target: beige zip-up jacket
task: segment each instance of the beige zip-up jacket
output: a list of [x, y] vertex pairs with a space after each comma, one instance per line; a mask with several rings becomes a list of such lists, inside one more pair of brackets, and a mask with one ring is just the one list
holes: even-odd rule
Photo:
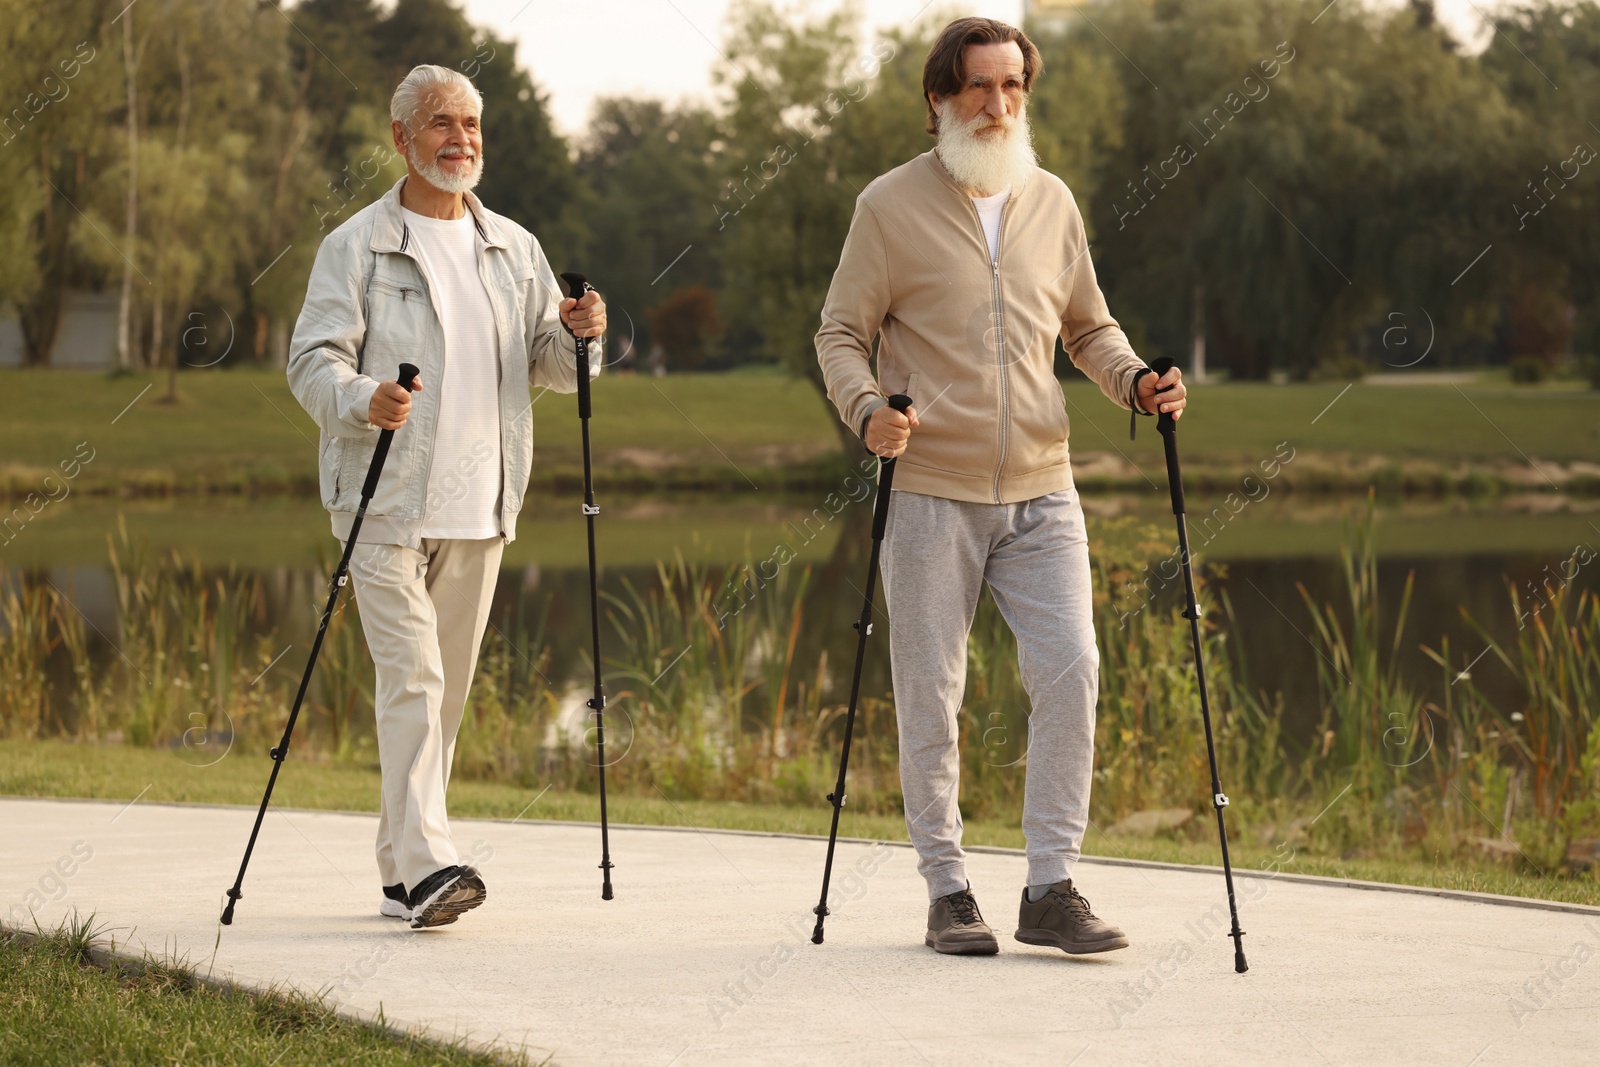
[[[1145, 365], [1108, 309], [1095, 278], [1079, 208], [1065, 184], [1050, 172], [1035, 167], [1003, 203], [997, 257], [992, 262], [977, 208], [931, 150], [878, 177], [861, 192], [814, 340], [828, 394], [843, 420], [857, 433], [889, 392], [911, 395], [920, 421], [897, 465], [895, 488], [958, 500], [994, 503], [1022, 501], [1073, 486], [1064, 395], [1053, 371], [1055, 337], [1059, 335], [1073, 363], [1124, 409], [1133, 409], [1133, 375]], [[878, 338], [878, 378], [868, 366], [874, 336]]]

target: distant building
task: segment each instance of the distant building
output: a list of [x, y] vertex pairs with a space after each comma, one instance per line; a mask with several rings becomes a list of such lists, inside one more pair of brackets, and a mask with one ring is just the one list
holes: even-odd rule
[[[60, 326], [49, 366], [58, 368], [108, 370], [115, 366], [119, 294], [115, 292], [92, 292], [69, 290], [65, 295]], [[26, 353], [22, 330], [13, 308], [0, 308], [0, 367], [17, 367], [25, 365]]]

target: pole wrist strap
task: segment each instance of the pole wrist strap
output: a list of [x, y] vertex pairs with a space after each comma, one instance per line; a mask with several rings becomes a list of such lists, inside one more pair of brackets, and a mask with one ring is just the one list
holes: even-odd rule
[[1152, 413], [1142, 411], [1138, 402], [1137, 386], [1139, 380], [1143, 375], [1155, 373], [1152, 367], [1142, 367], [1134, 373], [1130, 386], [1129, 398], [1130, 402], [1130, 442], [1136, 439], [1136, 419], [1140, 414], [1148, 415]]

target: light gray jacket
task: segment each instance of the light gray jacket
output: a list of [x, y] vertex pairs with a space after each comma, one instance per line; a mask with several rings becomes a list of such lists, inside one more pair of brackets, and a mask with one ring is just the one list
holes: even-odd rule
[[[395, 434], [378, 486], [365, 516], [359, 541], [419, 547], [437, 426], [445, 350], [438, 296], [428, 285], [399, 203], [401, 182], [328, 235], [317, 252], [305, 300], [292, 338], [287, 372], [291, 391], [320, 427], [319, 477], [322, 502], [331, 514], [334, 536], [347, 539], [380, 430], [367, 418], [371, 397], [380, 381], [394, 380], [403, 361], [418, 366], [425, 390], [412, 394], [412, 409], [404, 426]], [[532, 462], [531, 384], [567, 394], [576, 391], [576, 342], [561, 323], [557, 305], [565, 294], [536, 239], [521, 226], [486, 209], [470, 191], [464, 196], [476, 226], [479, 272], [493, 308], [498, 339], [503, 537], [510, 542], [526, 491]], [[590, 339], [590, 378], [598, 374], [603, 358], [599, 337]]]

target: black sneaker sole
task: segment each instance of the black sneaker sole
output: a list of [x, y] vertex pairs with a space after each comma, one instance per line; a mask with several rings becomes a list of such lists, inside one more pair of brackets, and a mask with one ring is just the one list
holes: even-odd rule
[[940, 942], [931, 932], [925, 935], [925, 944], [943, 954], [974, 955], [993, 955], [999, 952], [998, 940], [992, 938], [986, 941]]
[[413, 909], [410, 921], [411, 929], [431, 928], [454, 923], [464, 913], [482, 904], [486, 899], [486, 889], [482, 880], [474, 874], [464, 874], [442, 887], [428, 900]]
[[1056, 948], [1070, 954], [1088, 954], [1115, 950], [1129, 947], [1129, 941], [1125, 934], [1093, 942], [1070, 942], [1051, 931], [1043, 929], [1030, 929], [1018, 928], [1013, 936], [1017, 941], [1032, 945]]

